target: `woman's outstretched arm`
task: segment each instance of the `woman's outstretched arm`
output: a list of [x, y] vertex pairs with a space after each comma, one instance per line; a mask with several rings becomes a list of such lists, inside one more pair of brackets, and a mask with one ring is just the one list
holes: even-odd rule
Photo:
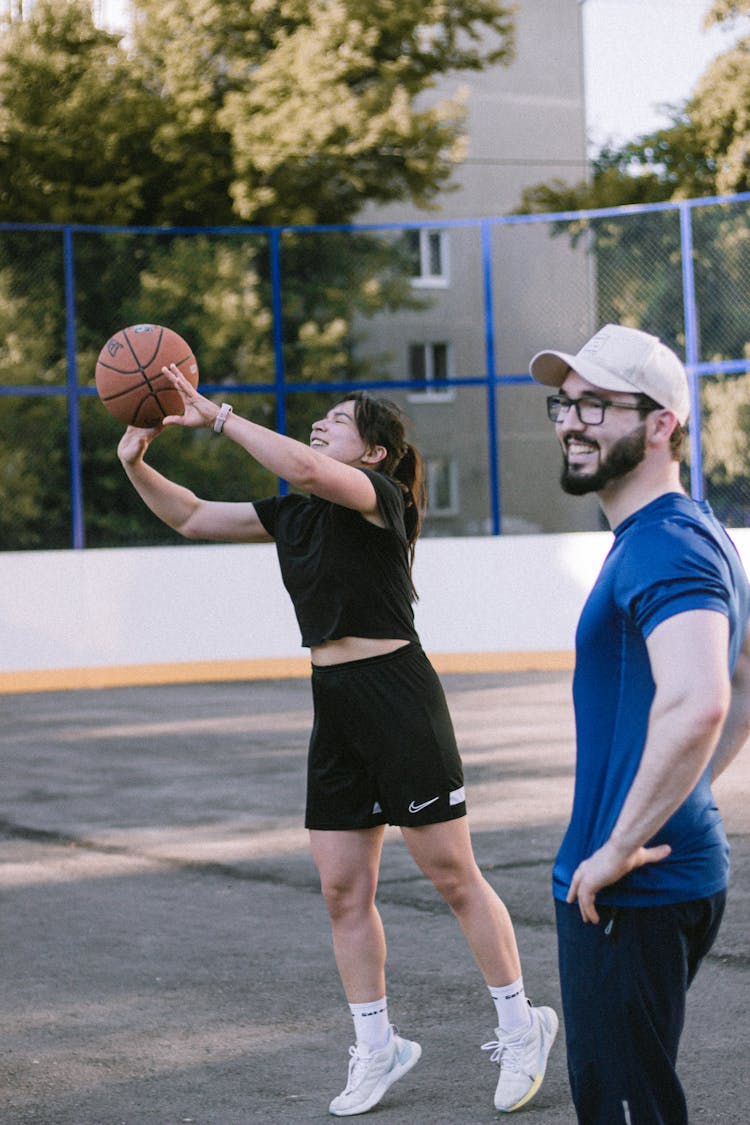
[[268, 542], [272, 541], [261, 523], [251, 502], [215, 502], [201, 499], [190, 490], [168, 479], [144, 461], [144, 457], [150, 443], [161, 431], [162, 427], [150, 430], [128, 427], [118, 446], [118, 455], [127, 476], [149, 509], [163, 522], [187, 538], [240, 542]]
[[[368, 477], [358, 469], [370, 464], [374, 468], [382, 457], [361, 443], [362, 460], [355, 466], [313, 449], [308, 445], [231, 412], [224, 423], [222, 433], [241, 447], [261, 465], [299, 490], [356, 510], [380, 523], [376, 492]], [[198, 392], [182, 375], [178, 368], [173, 365], [163, 370], [181, 395], [185, 407], [184, 414], [165, 418], [163, 424], [195, 428], [213, 428], [219, 409], [216, 404]], [[357, 428], [351, 417], [348, 424]], [[344, 419], [339, 424], [347, 424]]]

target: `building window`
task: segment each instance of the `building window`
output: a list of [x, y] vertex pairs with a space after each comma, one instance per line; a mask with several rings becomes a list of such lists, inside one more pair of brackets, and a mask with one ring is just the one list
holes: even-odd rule
[[446, 380], [452, 376], [452, 352], [449, 344], [445, 342], [431, 342], [427, 343], [411, 343], [408, 349], [408, 375], [411, 380], [427, 384], [426, 388], [411, 392], [410, 397], [422, 401], [426, 398], [452, 401], [454, 397], [454, 388], [446, 385]]
[[405, 231], [411, 269], [412, 284], [416, 286], [429, 287], [443, 287], [448, 285], [448, 236], [446, 231], [430, 229], [419, 229]]
[[428, 515], [442, 517], [457, 515], [459, 510], [458, 495], [458, 474], [456, 461], [445, 458], [429, 458], [426, 462], [426, 470], [428, 501]]

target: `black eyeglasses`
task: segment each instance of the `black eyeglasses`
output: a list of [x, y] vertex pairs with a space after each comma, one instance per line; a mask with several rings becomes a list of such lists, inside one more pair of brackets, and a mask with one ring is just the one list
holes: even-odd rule
[[607, 408], [612, 407], [648, 412], [650, 410], [659, 408], [658, 404], [642, 403], [626, 403], [605, 399], [595, 396], [585, 396], [578, 399], [572, 399], [562, 395], [556, 395], [547, 397], [547, 412], [549, 420], [556, 423], [565, 418], [571, 408], [575, 410], [581, 425], [600, 425], [603, 421]]

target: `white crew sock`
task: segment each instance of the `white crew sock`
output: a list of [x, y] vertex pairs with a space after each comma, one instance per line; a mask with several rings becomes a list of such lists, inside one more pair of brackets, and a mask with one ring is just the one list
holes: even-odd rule
[[369, 1054], [381, 1049], [388, 1043], [391, 1035], [390, 1023], [388, 1018], [387, 997], [367, 1003], [350, 1003], [349, 1008], [353, 1019], [357, 1048], [361, 1054]]
[[524, 991], [523, 977], [505, 986], [488, 987], [496, 1007], [499, 1029], [507, 1035], [520, 1034], [527, 1030], [531, 1025], [531, 1016], [529, 1004]]

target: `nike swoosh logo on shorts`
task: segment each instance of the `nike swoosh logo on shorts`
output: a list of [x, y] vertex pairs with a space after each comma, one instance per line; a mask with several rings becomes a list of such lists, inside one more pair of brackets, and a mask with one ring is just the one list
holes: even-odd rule
[[415, 814], [439, 800], [439, 796], [417, 805], [413, 800], [410, 804], [408, 810], [410, 814]]

